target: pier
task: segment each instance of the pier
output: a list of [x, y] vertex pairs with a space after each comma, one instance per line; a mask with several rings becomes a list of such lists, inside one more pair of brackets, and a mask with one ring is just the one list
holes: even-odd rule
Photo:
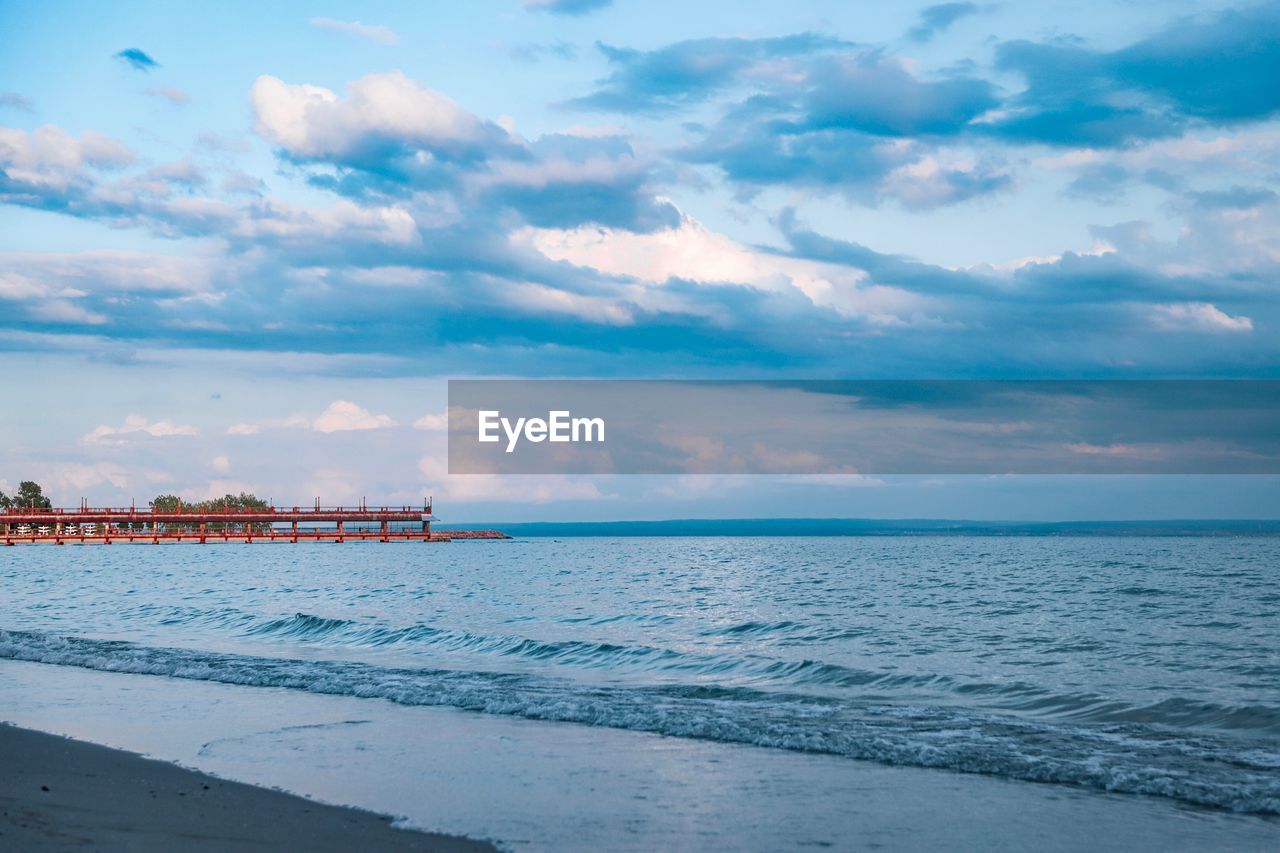
[[276, 543], [373, 541], [380, 542], [448, 542], [454, 539], [505, 539], [511, 537], [494, 530], [436, 532], [429, 527], [435, 519], [429, 499], [420, 507], [372, 507], [363, 502], [355, 507], [323, 507], [318, 500], [314, 506], [285, 508], [272, 505], [258, 508], [227, 506], [220, 509], [179, 506], [165, 509], [90, 507], [83, 501], [79, 508], [0, 508], [0, 544], [7, 546], [22, 544], [88, 544], [139, 543]]

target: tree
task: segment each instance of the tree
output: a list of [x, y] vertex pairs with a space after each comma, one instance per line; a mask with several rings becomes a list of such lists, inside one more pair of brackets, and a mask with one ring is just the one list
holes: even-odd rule
[[[172, 513], [184, 509], [194, 512], [228, 512], [265, 510], [269, 506], [267, 502], [249, 493], [242, 493], [238, 495], [227, 494], [223, 497], [192, 503], [183, 502], [178, 496], [170, 494], [159, 495], [148, 504], [154, 511]], [[267, 522], [255, 522], [251, 524], [240, 525], [226, 522], [213, 522], [208, 525], [208, 530], [219, 531], [228, 528], [241, 526], [253, 532], [269, 530], [272, 526]]]
[[[181, 500], [178, 496], [170, 494], [161, 494], [148, 503], [154, 512], [158, 512], [167, 513], [176, 512], [182, 504]], [[148, 527], [147, 522], [137, 522], [132, 526], [137, 530], [142, 530]], [[164, 530], [172, 529], [174, 525], [165, 525]]]
[[21, 481], [17, 492], [9, 501], [7, 505], [16, 508], [25, 508], [46, 509], [51, 508], [51, 500], [43, 494], [41, 486], [33, 481]]
[[[17, 492], [12, 497], [0, 492], [0, 509], [28, 509], [32, 508], [47, 509], [51, 507], [51, 501], [43, 494], [41, 486], [33, 481], [21, 481]], [[9, 526], [5, 524], [0, 527], [7, 531]]]
[[149, 502], [149, 506], [155, 511], [160, 512], [176, 512], [182, 504], [181, 500], [178, 496], [170, 494], [162, 494]]
[[[232, 512], [241, 511], [260, 511], [268, 508], [268, 503], [252, 494], [243, 492], [238, 495], [227, 494], [222, 498], [217, 498], [202, 502], [196, 505], [199, 510], [209, 512], [226, 509]], [[259, 532], [270, 530], [272, 525], [263, 521], [250, 524], [243, 525], [244, 529]]]

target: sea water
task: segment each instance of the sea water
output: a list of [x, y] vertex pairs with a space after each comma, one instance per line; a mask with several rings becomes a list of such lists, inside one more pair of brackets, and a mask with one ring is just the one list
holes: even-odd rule
[[0, 548], [0, 658], [84, 670], [157, 676], [178, 689], [193, 682], [352, 699], [391, 708], [437, 706], [502, 718], [655, 735], [805, 756], [923, 768], [1025, 783], [1057, 783], [1074, 791], [1147, 795], [1189, 808], [1257, 816], [1280, 814], [1280, 540], [1267, 538], [931, 537], [539, 539], [436, 544], [82, 546]]

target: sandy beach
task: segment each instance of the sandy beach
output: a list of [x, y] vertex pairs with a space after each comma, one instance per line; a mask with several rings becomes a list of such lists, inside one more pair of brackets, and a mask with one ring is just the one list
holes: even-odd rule
[[[380, 823], [388, 838], [416, 837], [387, 827], [375, 813], [405, 816], [407, 825], [451, 837], [483, 838], [512, 851], [616, 850], [621, 851], [830, 849], [1044, 851], [1272, 851], [1278, 827], [1275, 818], [1182, 806], [1166, 798], [1107, 794], [1059, 785], [1037, 785], [974, 774], [954, 773], [597, 727], [542, 722], [440, 707], [408, 707], [366, 699], [87, 670], [0, 660], [0, 720], [129, 751], [158, 759], [249, 784], [247, 798], [283, 789], [315, 799], [281, 798], [297, 807], [329, 812], [315, 801], [349, 805], [366, 811], [334, 810]], [[27, 795], [46, 797], [64, 785], [31, 777]], [[0, 849], [31, 849], [29, 844], [8, 843], [9, 828], [1, 824]], [[85, 812], [66, 811], [67, 827], [86, 822]], [[109, 777], [121, 792], [130, 777], [123, 773]], [[297, 831], [289, 839], [302, 847], [309, 836]], [[187, 797], [172, 797], [180, 811], [192, 796], [189, 787]], [[211, 825], [225, 837], [233, 833], [216, 820]], [[378, 843], [351, 849], [398, 849]], [[192, 774], [163, 764], [181, 779]], [[139, 840], [133, 850], [156, 849]], [[53, 746], [76, 743], [53, 737]]]
[[382, 850], [469, 852], [494, 850], [490, 844], [462, 838], [394, 828], [389, 817], [362, 810], [326, 805], [279, 791], [228, 781], [123, 751], [7, 725], [0, 726], [0, 831], [0, 849], [31, 851], [81, 849], [137, 851], [303, 849], [314, 851]]

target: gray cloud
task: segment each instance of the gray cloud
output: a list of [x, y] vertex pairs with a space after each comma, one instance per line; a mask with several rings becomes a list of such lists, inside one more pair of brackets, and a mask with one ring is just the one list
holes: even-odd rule
[[569, 102], [570, 106], [617, 111], [664, 111], [699, 102], [735, 86], [776, 81], [787, 69], [779, 64], [850, 46], [848, 42], [822, 35], [804, 33], [796, 35], [761, 39], [733, 38], [712, 38], [683, 41], [648, 52], [597, 44], [614, 70], [610, 76], [601, 81], [595, 92]]
[[682, 154], [693, 163], [715, 164], [747, 196], [767, 186], [789, 185], [842, 194], [859, 203], [878, 204], [890, 197], [913, 209], [956, 203], [1009, 188], [1013, 179], [995, 158], [953, 158], [935, 163], [934, 149], [940, 141], [961, 136], [974, 120], [1000, 103], [996, 88], [984, 79], [956, 74], [926, 80], [910, 72], [904, 64], [878, 50], [862, 48], [829, 37], [801, 34], [773, 39], [708, 39], [677, 43], [655, 51], [641, 52], [601, 46], [615, 70], [592, 94], [570, 103], [578, 107], [617, 110], [669, 111], [746, 89], [747, 97], [730, 105]]
[[945, 31], [958, 21], [976, 14], [980, 11], [976, 4], [968, 2], [950, 2], [927, 7], [920, 11], [919, 21], [908, 33], [909, 37], [920, 42], [924, 42]]
[[35, 112], [35, 104], [32, 99], [14, 92], [2, 92], [0, 95], [0, 107], [5, 107], [31, 113]]
[[[651, 230], [677, 221], [671, 206], [654, 201], [651, 187], [654, 166], [637, 158], [628, 143], [620, 138], [552, 135], [530, 142], [463, 110], [449, 99], [398, 74], [369, 75], [349, 85], [347, 97], [307, 107], [302, 122], [294, 120], [296, 107], [311, 97], [306, 90], [266, 76], [254, 84], [253, 100], [259, 133], [280, 146], [283, 154], [295, 163], [323, 167], [309, 176], [313, 184], [355, 198], [405, 198], [416, 192], [432, 191], [447, 194], [458, 209], [504, 209], [533, 224], [566, 227], [589, 222], [635, 230]], [[387, 111], [387, 103], [413, 105], [410, 113]]]
[[[654, 277], [579, 258], [555, 259], [526, 236], [532, 228], [570, 229], [607, 235], [597, 255], [606, 261], [625, 253], [607, 240], [652, 233], [644, 252], [683, 252], [686, 221], [660, 194], [678, 166], [640, 153], [626, 136], [555, 134], [527, 140], [400, 75], [374, 75], [328, 95], [265, 77], [252, 100], [260, 134], [277, 147], [283, 172], [334, 193], [323, 205], [305, 206], [271, 196], [257, 178], [227, 169], [224, 150], [200, 155], [216, 160], [137, 164], [126, 145], [89, 132], [0, 130], [0, 200], [175, 236], [217, 237], [195, 289], [173, 275], [152, 290], [127, 286], [112, 258], [6, 259], [0, 347], [45, 347], [91, 330], [106, 358], [161, 348], [289, 353], [371, 360], [390, 373], [499, 370], [516, 362], [525, 373], [621, 375], [675, 373], [839, 374], [855, 363], [880, 373], [1033, 375], [1228, 372], [1275, 361], [1277, 309], [1268, 289], [1278, 270], [1266, 251], [1277, 207], [1263, 186], [1184, 189], [1176, 210], [1190, 225], [1176, 244], [1160, 243], [1140, 223], [1099, 229], [1093, 235], [1108, 248], [997, 268], [949, 269], [818, 234], [787, 213], [777, 219], [785, 250], [744, 247], [754, 257], [797, 263], [787, 273], [756, 274], [707, 253], [707, 263], [674, 268]], [[745, 191], [773, 186], [837, 192], [870, 204], [893, 198], [909, 207], [927, 207], [1008, 189], [1012, 178], [998, 157], [952, 156], [946, 147], [999, 93], [967, 75], [918, 76], [876, 50], [806, 53], [802, 76], [736, 103], [677, 154], [694, 162], [715, 164]], [[712, 68], [699, 85], [709, 92], [733, 85]], [[1118, 179], [1148, 179], [1135, 162]], [[1231, 212], [1258, 211], [1246, 224]]]
[[1002, 44], [996, 53], [999, 67], [1022, 74], [1028, 88], [1009, 102], [1009, 115], [992, 123], [993, 132], [1012, 140], [1061, 145], [1121, 146], [1135, 142], [1177, 135], [1198, 124], [1230, 124], [1265, 119], [1280, 112], [1280, 90], [1260, 82], [1280, 76], [1280, 4], [1270, 3], [1242, 10], [1232, 10], [1181, 20], [1160, 32], [1115, 51], [1100, 51], [1076, 44], [1058, 44], [1017, 41]]
[[145, 52], [137, 48], [129, 48], [114, 54], [114, 57], [136, 70], [148, 72], [161, 65]]
[[524, 8], [530, 11], [539, 12], [546, 12], [557, 15], [578, 16], [588, 14], [611, 5], [614, 0], [524, 0]]

